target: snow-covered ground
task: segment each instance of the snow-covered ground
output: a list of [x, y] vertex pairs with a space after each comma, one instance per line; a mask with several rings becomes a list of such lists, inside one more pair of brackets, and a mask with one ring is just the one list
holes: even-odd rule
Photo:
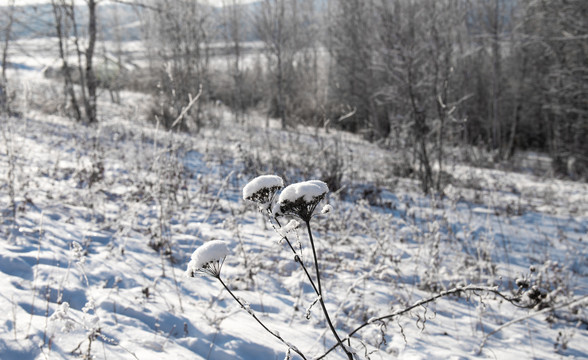
[[[55, 359], [93, 356], [97, 359], [285, 359], [288, 348], [260, 326], [213, 277], [185, 277], [185, 272], [193, 250], [211, 240], [225, 240], [231, 253], [222, 266], [222, 279], [265, 325], [312, 360], [336, 344], [317, 303], [305, 314], [317, 297], [289, 249], [256, 207], [242, 199], [242, 188], [258, 174], [274, 173], [283, 177], [286, 184], [311, 179], [325, 179], [334, 168], [341, 172], [345, 190], [330, 193], [323, 202], [332, 205], [331, 212], [315, 216], [311, 222], [322, 276], [323, 298], [339, 334], [343, 337], [372, 318], [389, 314], [440, 292], [469, 284], [494, 287], [510, 297], [517, 291], [516, 278], [535, 283], [546, 296], [535, 309], [520, 309], [491, 292], [477, 292], [443, 297], [384, 323], [377, 321], [358, 332], [350, 342], [359, 359], [462, 359], [473, 358], [518, 359], [588, 358], [588, 185], [502, 170], [476, 168], [459, 163], [446, 165], [454, 180], [442, 200], [421, 196], [414, 181], [393, 177], [394, 154], [348, 134], [300, 129], [284, 132], [275, 127], [263, 129], [264, 119], [250, 118], [247, 125], [236, 124], [223, 108], [212, 108], [221, 121], [196, 135], [170, 134], [140, 119], [149, 100], [142, 94], [123, 93], [123, 105], [101, 102], [100, 124], [92, 128], [80, 125], [65, 117], [44, 113], [62, 87], [27, 70], [9, 74], [21, 116], [1, 118], [0, 157], [0, 310], [0, 359]], [[304, 263], [314, 264], [304, 225], [287, 234], [294, 243], [301, 242]], [[341, 350], [331, 352], [325, 359], [347, 359]]]

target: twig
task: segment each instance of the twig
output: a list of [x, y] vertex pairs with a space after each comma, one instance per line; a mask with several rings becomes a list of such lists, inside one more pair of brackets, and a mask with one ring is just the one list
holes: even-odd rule
[[588, 294], [578, 299], [573, 300], [559, 305], [554, 307], [549, 307], [542, 310], [536, 312], [532, 312], [524, 316], [510, 321], [500, 326], [496, 329], [486, 335], [481, 343], [478, 352], [478, 356], [481, 352], [486, 343], [489, 337], [497, 333], [503, 329], [509, 326], [514, 324], [525, 320], [548, 312], [557, 310], [568, 306], [579, 305], [587, 300], [588, 300]]
[[[393, 318], [404, 314], [416, 308], [436, 300], [442, 297], [459, 293], [481, 291], [493, 293], [512, 303], [518, 302], [518, 298], [512, 298], [505, 295], [498, 291], [496, 287], [488, 287], [468, 285], [464, 287], [458, 287], [448, 290], [442, 292], [429, 298], [422, 299], [410, 306], [387, 315], [376, 318], [372, 318], [349, 333], [347, 337], [342, 340], [345, 341], [349, 341], [352, 336], [360, 330], [369, 325], [380, 321]], [[324, 358], [340, 344], [336, 344], [315, 360], [319, 360]]]
[[298, 354], [305, 360], [307, 359], [302, 352], [298, 350], [295, 346], [287, 342], [275, 331], [270, 330], [251, 310], [250, 308], [245, 306], [239, 298], [234, 295], [234, 294], [221, 278], [219, 276], [215, 278], [217, 278], [237, 303], [253, 317], [264, 329], [280, 341], [290, 349], [294, 351]]
[[181, 120], [183, 117], [190, 109], [193, 105], [200, 97], [202, 93], [202, 85], [200, 85], [199, 91], [195, 97], [190, 99], [190, 101], [187, 106], [182, 109], [182, 111], [174, 121], [171, 126], [170, 129], [174, 128]]

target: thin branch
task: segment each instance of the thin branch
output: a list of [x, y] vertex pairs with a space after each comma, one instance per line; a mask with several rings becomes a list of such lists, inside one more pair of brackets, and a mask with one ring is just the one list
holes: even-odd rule
[[[391, 319], [409, 312], [413, 309], [434, 301], [438, 299], [449, 295], [458, 294], [464, 292], [470, 292], [481, 291], [493, 293], [513, 304], [519, 301], [517, 297], [512, 298], [505, 295], [498, 291], [496, 287], [488, 287], [468, 285], [464, 287], [459, 287], [444, 291], [429, 298], [423, 299], [406, 308], [398, 310], [390, 314], [375, 318], [369, 319], [369, 320], [352, 331], [343, 341], [348, 341], [352, 336], [365, 327], [371, 324], [384, 320]], [[333, 350], [341, 344], [336, 344], [315, 360], [319, 360], [324, 358]]]
[[337, 122], [341, 122], [349, 118], [356, 114], [357, 108], [352, 108], [354, 109], [350, 112], [341, 116], [337, 119]]
[[293, 345], [284, 340], [279, 334], [278, 332], [270, 330], [251, 310], [250, 308], [245, 306], [240, 299], [235, 296], [234, 294], [221, 278], [219, 276], [215, 278], [217, 278], [237, 303], [253, 317], [264, 329], [280, 341], [290, 349], [294, 351], [298, 354], [305, 360], [307, 359], [301, 351], [300, 351]]
[[575, 305], [579, 305], [588, 300], [588, 294], [578, 299], [573, 300], [559, 305], [554, 307], [549, 307], [539, 311], [530, 313], [524, 316], [510, 321], [500, 326], [496, 329], [486, 335], [480, 345], [478, 352], [480, 354], [487, 341], [489, 337], [497, 333], [503, 329], [511, 325], [525, 320], [548, 312], [553, 311], [566, 307]]
[[172, 124], [170, 128], [174, 128], [181, 120], [183, 117], [200, 97], [202, 93], [202, 85], [200, 85], [199, 91], [195, 97], [190, 99], [190, 101], [187, 106], [182, 109], [182, 111], [174, 121]]
[[111, 2], [123, 5], [127, 5], [127, 6], [143, 8], [157, 12], [161, 12], [162, 10], [160, 7], [152, 6], [146, 4], [139, 1], [135, 1], [115, 0], [111, 0]]

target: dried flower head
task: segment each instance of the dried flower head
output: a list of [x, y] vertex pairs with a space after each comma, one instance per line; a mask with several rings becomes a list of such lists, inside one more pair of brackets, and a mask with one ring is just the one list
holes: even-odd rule
[[317, 206], [329, 191], [327, 184], [318, 180], [311, 180], [290, 185], [283, 190], [280, 195], [274, 211], [275, 214], [292, 215], [296, 216], [306, 222], [309, 222]]
[[263, 175], [257, 177], [249, 182], [243, 189], [243, 199], [258, 203], [261, 210], [267, 209], [269, 205], [273, 200], [276, 193], [278, 191], [284, 187], [284, 183], [281, 177], [274, 175]]
[[224, 261], [229, 252], [229, 250], [226, 242], [218, 240], [213, 240], [206, 243], [194, 251], [189, 262], [186, 273], [187, 277], [193, 277], [197, 274], [208, 275], [218, 278], [220, 277], [220, 272]]

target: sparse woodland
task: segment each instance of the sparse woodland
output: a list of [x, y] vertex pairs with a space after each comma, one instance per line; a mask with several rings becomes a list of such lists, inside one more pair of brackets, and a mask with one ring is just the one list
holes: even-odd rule
[[502, 359], [588, 358], [588, 2], [584, 0], [262, 0], [257, 2], [170, 0], [8, 0], [0, 2], [0, 284], [0, 358], [5, 359], [396, 359], [498, 358]]

